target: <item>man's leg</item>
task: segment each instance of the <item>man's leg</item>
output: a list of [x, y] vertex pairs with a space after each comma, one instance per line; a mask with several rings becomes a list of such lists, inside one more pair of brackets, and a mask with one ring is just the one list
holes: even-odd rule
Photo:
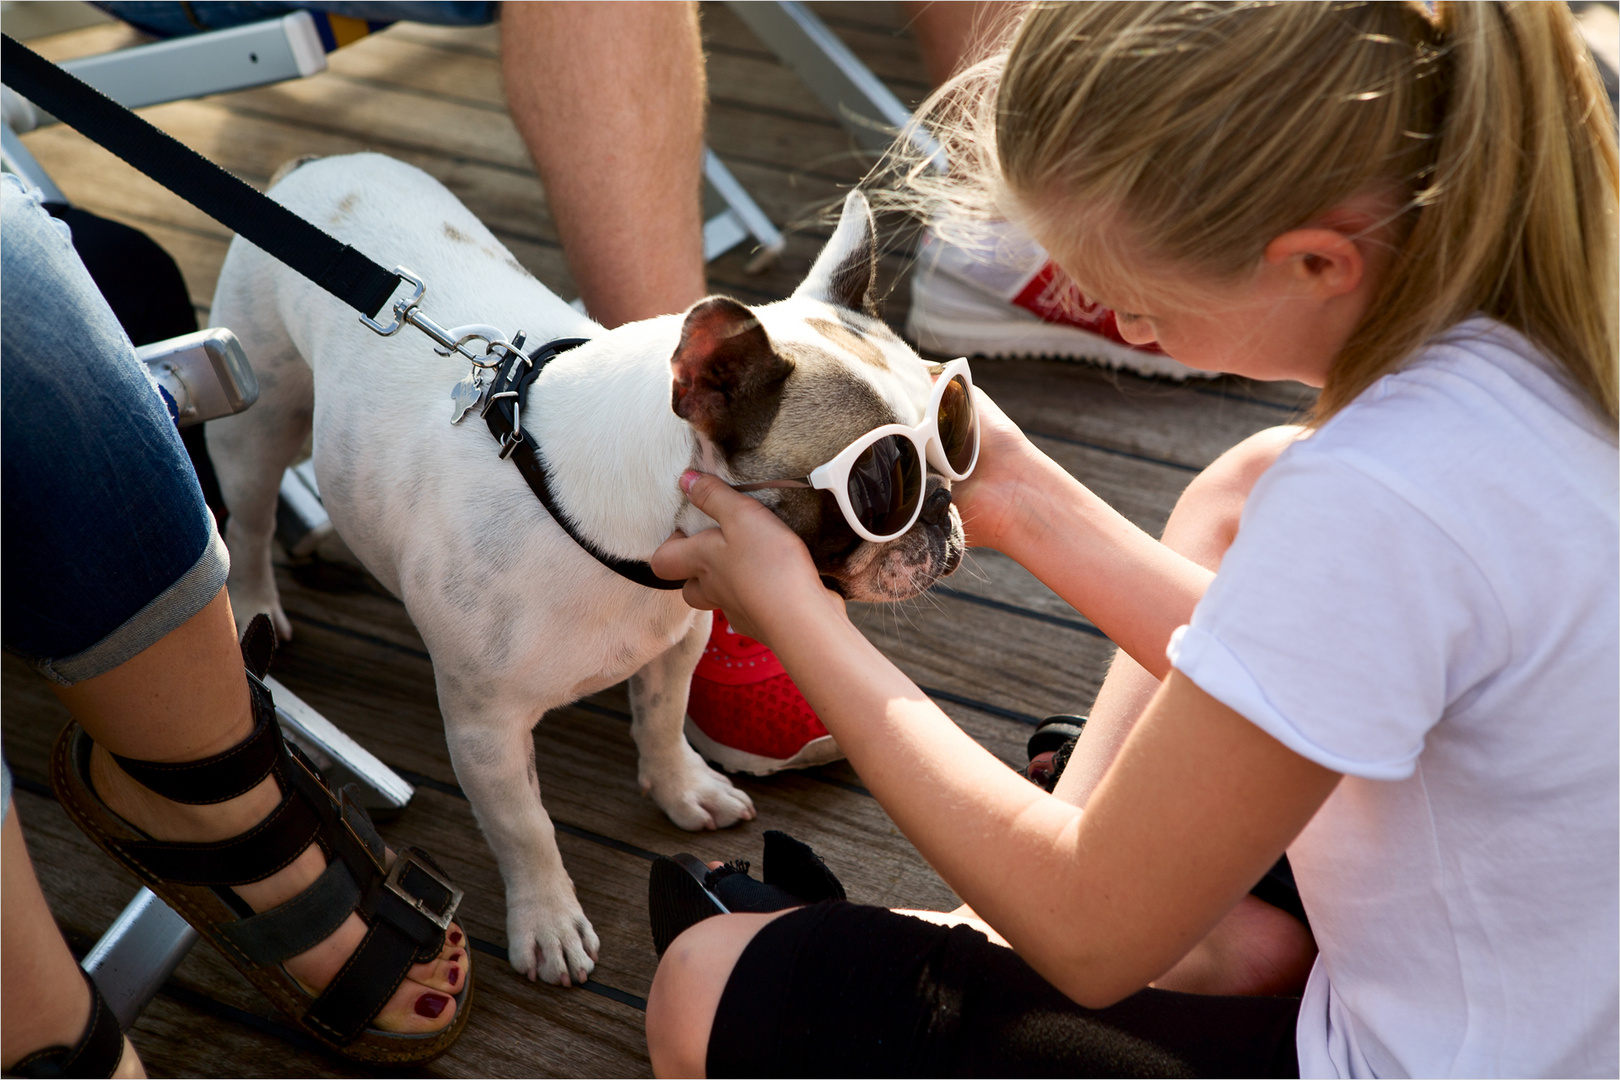
[[534, 159], [574, 277], [590, 315], [606, 327], [683, 310], [706, 293], [703, 267], [701, 185], [706, 86], [695, 3], [508, 3], [501, 8], [503, 77], [512, 116]]
[[935, 0], [903, 0], [901, 7], [915, 36], [932, 84], [937, 87], [960, 70], [985, 58], [997, 47], [1026, 5], [1025, 0], [978, 0], [974, 2], [939, 2]]

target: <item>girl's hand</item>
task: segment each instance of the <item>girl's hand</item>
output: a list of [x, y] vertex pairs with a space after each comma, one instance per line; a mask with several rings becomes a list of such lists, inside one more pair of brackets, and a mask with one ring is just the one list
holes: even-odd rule
[[1020, 430], [981, 388], [974, 387], [975, 405], [979, 419], [981, 444], [978, 461], [969, 479], [952, 484], [952, 500], [961, 515], [968, 543], [977, 547], [1000, 548], [1008, 535], [1026, 516], [1020, 509], [1020, 502], [1028, 493], [1024, 482], [1032, 474], [1031, 465], [1044, 457]]
[[723, 609], [730, 623], [741, 633], [768, 644], [776, 614], [803, 610], [806, 604], [827, 604], [842, 612], [842, 599], [822, 586], [820, 576], [804, 543], [767, 507], [711, 475], [688, 471], [680, 481], [692, 504], [717, 522], [720, 528], [703, 530], [690, 537], [677, 530], [650, 558], [654, 572], [667, 579], [686, 579], [683, 595], [690, 607], [708, 610]]

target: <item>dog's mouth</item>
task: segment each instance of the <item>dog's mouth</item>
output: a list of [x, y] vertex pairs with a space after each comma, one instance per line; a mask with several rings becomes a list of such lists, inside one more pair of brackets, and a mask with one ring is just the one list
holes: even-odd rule
[[952, 505], [948, 484], [938, 477], [930, 477], [923, 512], [910, 530], [894, 540], [879, 544], [866, 541], [851, 530], [829, 494], [816, 533], [804, 537], [824, 583], [849, 601], [890, 603], [915, 597], [958, 568], [965, 554], [965, 535], [957, 509]]

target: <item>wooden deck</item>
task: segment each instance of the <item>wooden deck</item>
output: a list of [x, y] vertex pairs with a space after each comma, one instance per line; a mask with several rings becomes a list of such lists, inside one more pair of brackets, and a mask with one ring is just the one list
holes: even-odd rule
[[[280, 587], [298, 636], [277, 661], [276, 676], [419, 786], [415, 801], [383, 835], [430, 849], [468, 891], [461, 917], [479, 951], [476, 1011], [459, 1045], [423, 1072], [453, 1076], [646, 1075], [642, 1011], [655, 964], [643, 898], [651, 853], [691, 850], [712, 858], [759, 858], [762, 830], [782, 827], [823, 851], [857, 901], [918, 907], [954, 907], [955, 898], [843, 764], [761, 780], [741, 779], [760, 809], [758, 820], [718, 834], [684, 834], [638, 794], [623, 686], [549, 715], [535, 733], [542, 791], [583, 905], [602, 938], [601, 962], [588, 986], [567, 990], [524, 982], [506, 966], [501, 881], [448, 761], [426, 653], [402, 606], [366, 576], [332, 563], [282, 567]], [[335, 54], [330, 72], [298, 83], [146, 110], [151, 121], [257, 185], [294, 155], [380, 149], [425, 168], [452, 188], [536, 275], [566, 297], [574, 293], [527, 151], [507, 119], [499, 90], [496, 29], [448, 30], [401, 24]], [[1008, 765], [1021, 766], [1031, 724], [1051, 712], [1084, 712], [1093, 700], [1113, 648], [1094, 627], [1007, 558], [980, 552], [924, 599], [856, 614], [864, 630], [958, 722]], [[1306, 399], [1297, 391], [1226, 379], [1184, 387], [1055, 361], [980, 362], [975, 377], [1051, 455], [1143, 527], [1157, 534], [1182, 486], [1222, 450], [1252, 432], [1294, 417]], [[710, 265], [711, 288], [753, 302], [788, 294], [828, 233], [808, 221], [864, 171], [847, 135], [726, 9], [707, 4], [703, 16], [712, 97], [709, 142], [778, 224], [796, 224], [780, 264], [760, 276], [745, 273], [746, 253], [738, 250]], [[210, 948], [197, 948], [131, 1032], [153, 1075], [368, 1075], [286, 1036], [264, 1002]], [[43, 785], [46, 748], [66, 716], [42, 682], [8, 656], [3, 671], [4, 747], [18, 779], [17, 804], [53, 911], [76, 949], [92, 943], [136, 889], [67, 822]], [[70, 131], [58, 127], [28, 135], [25, 142], [76, 204], [144, 229], [177, 257], [204, 319], [229, 235], [218, 225]], [[904, 100], [927, 92], [922, 67], [897, 11], [885, 2], [811, 5]], [[57, 59], [131, 42], [127, 30], [101, 26], [34, 42]], [[883, 269], [894, 285], [885, 315], [902, 326], [908, 300], [902, 253], [887, 255]]]

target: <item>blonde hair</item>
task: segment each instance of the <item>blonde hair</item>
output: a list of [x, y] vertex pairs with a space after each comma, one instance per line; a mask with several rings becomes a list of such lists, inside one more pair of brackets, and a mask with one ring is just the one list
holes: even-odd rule
[[1611, 424], [1616, 419], [1616, 147], [1614, 114], [1573, 18], [1564, 3], [1439, 3], [1434, 13], [1415, 3], [1271, 3], [1144, 2], [1033, 4], [1007, 52], [972, 68], [935, 95], [922, 112], [951, 160], [950, 175], [942, 179], [914, 161], [904, 170], [911, 189], [951, 203], [954, 216], [970, 218], [1013, 206], [1035, 214], [1034, 229], [1087, 236], [1085, 207], [1117, 209], [1128, 223], [1136, 261], [1160, 261], [1220, 280], [1238, 279], [1258, 266], [1267, 243], [1366, 192], [1394, 192], [1398, 208], [1384, 226], [1397, 250], [1375, 298], [1334, 362], [1313, 418], [1331, 416], [1434, 335], [1480, 311], [1516, 328], [1548, 354]]

